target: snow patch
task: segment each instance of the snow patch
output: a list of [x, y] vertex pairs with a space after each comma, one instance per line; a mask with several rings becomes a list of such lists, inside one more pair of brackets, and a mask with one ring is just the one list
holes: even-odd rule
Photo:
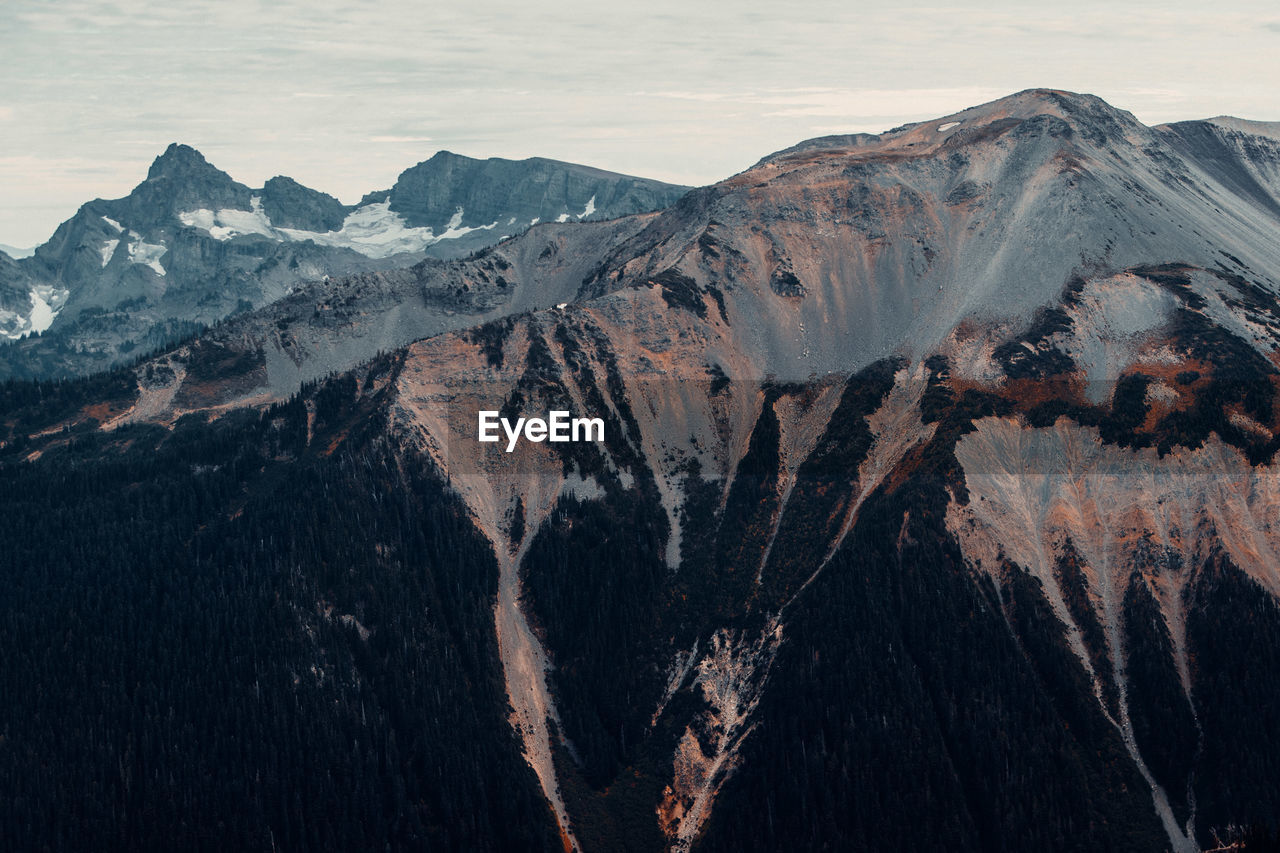
[[570, 217], [570, 213], [566, 212], [559, 215], [556, 220], [557, 223], [562, 223], [567, 222]]
[[956, 121], [948, 122], [938, 126], [937, 131], [940, 132], [945, 132], [949, 130], [958, 126], [962, 122]]
[[466, 227], [461, 225], [464, 210], [460, 205], [447, 224], [444, 232], [434, 239], [437, 241], [458, 238], [475, 231], [491, 230], [498, 226], [498, 219], [486, 226]]
[[384, 201], [362, 206], [347, 216], [340, 230], [322, 233], [295, 229], [277, 229], [285, 239], [297, 241], [312, 241], [318, 244], [351, 249], [369, 257], [383, 258], [400, 253], [421, 251], [438, 240], [429, 227], [409, 227], [401, 215], [390, 210], [390, 201]]
[[310, 242], [325, 246], [350, 249], [371, 258], [383, 258], [402, 253], [420, 252], [437, 242], [458, 238], [475, 231], [490, 230], [497, 226], [498, 220], [486, 226], [470, 227], [462, 226], [463, 208], [459, 207], [446, 225], [446, 230], [437, 235], [430, 227], [410, 227], [400, 214], [390, 211], [390, 200], [365, 205], [349, 213], [338, 231], [319, 232], [273, 226], [261, 206], [260, 198], [252, 197], [251, 210], [223, 209], [216, 211], [201, 209], [179, 213], [179, 219], [185, 225], [206, 231], [213, 238], [226, 241], [238, 236], [256, 235], [279, 241]]
[[29, 318], [30, 328], [30, 333], [42, 333], [50, 327], [57, 313], [37, 290], [32, 289], [30, 295], [33, 305]]
[[34, 333], [46, 332], [66, 302], [70, 290], [57, 288], [49, 285], [37, 285], [28, 293], [32, 306], [30, 311], [25, 317], [14, 311], [0, 309], [0, 337], [10, 340], [18, 340]]
[[113, 256], [120, 241], [119, 239], [115, 239], [105, 241], [101, 249], [101, 264], [104, 269], [107, 266]]
[[160, 262], [160, 258], [166, 253], [168, 247], [163, 244], [151, 244], [144, 241], [141, 236], [135, 232], [129, 231], [131, 241], [128, 245], [129, 260], [133, 263], [147, 266], [161, 276], [166, 276], [166, 271]]
[[596, 209], [595, 201], [597, 196], [593, 195], [586, 204], [582, 213], [578, 215], [577, 219], [585, 219], [594, 213]]
[[280, 239], [262, 208], [260, 196], [251, 198], [249, 211], [227, 208], [216, 211], [201, 209], [179, 213], [178, 218], [185, 225], [207, 231], [213, 238], [224, 241], [243, 235], [258, 235], [274, 239]]
[[118, 233], [123, 233], [125, 229], [118, 221], [106, 216], [102, 216], [101, 219]]

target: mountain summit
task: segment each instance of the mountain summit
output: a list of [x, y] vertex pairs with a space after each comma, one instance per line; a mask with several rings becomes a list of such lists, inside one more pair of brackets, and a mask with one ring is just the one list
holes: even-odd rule
[[187, 183], [202, 183], [220, 184], [233, 183], [228, 175], [210, 164], [202, 153], [190, 146], [176, 142], [170, 144], [163, 153], [156, 157], [149, 169], [146, 180], [151, 181], [168, 180], [178, 184]]
[[388, 200], [392, 211], [402, 215], [410, 226], [424, 226], [439, 232], [458, 226], [476, 228], [509, 227], [540, 222], [617, 218], [621, 213], [662, 209], [675, 200], [669, 185], [623, 176], [593, 168], [540, 158], [516, 161], [497, 158], [478, 160], [443, 151], [402, 173], [390, 191], [365, 197], [367, 201]]
[[153, 161], [145, 180], [126, 197], [115, 204], [110, 212], [119, 215], [112, 218], [144, 233], [170, 224], [184, 211], [199, 208], [248, 208], [251, 193], [248, 187], [233, 180], [229, 175], [210, 164], [200, 152], [189, 146], [173, 143]]

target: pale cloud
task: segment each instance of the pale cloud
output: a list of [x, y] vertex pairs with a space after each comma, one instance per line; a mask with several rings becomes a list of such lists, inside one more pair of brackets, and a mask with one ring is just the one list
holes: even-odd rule
[[956, 105], [970, 106], [996, 99], [1010, 92], [992, 88], [954, 88], [950, 89], [835, 90], [801, 92], [759, 98], [754, 102], [763, 105], [782, 108], [764, 111], [763, 115], [771, 117], [847, 117], [858, 120], [874, 117], [898, 116], [919, 113], [929, 116], [942, 115], [962, 109]]
[[[818, 132], [873, 131], [945, 115], [1026, 87], [1045, 86], [1093, 92], [1149, 123], [1229, 113], [1260, 119], [1280, 118], [1280, 64], [1274, 44], [1280, 24], [1271, 2], [1173, 0], [1140, 7], [1104, 0], [1080, 0], [1066, 14], [1016, 0], [861, 2], [857, 0], [798, 0], [781, 9], [775, 2], [575, 0], [426, 4], [413, 0], [329, 2], [322, 0], [193, 0], [165, 5], [143, 0], [4, 0], [0, 5], [0, 79], [4, 79], [4, 156], [39, 158], [29, 169], [0, 163], [0, 241], [21, 246], [41, 241], [80, 203], [96, 195], [121, 195], [138, 182], [168, 140], [191, 143], [236, 179], [253, 185], [281, 173], [349, 201], [390, 184], [402, 170], [442, 148], [473, 156], [544, 156], [685, 183], [713, 182]], [[78, 164], [57, 175], [53, 162]]]
[[411, 143], [428, 142], [433, 141], [433, 138], [428, 136], [407, 136], [385, 135], [373, 136], [368, 138], [370, 143]]

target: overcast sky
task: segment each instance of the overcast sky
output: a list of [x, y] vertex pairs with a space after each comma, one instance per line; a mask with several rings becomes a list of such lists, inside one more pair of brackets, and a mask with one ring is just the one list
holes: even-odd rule
[[1022, 89], [1042, 86], [1094, 93], [1152, 123], [1225, 114], [1280, 120], [1280, 8], [1273, 2], [1073, 2], [1050, 12], [1046, 3], [783, 2], [484, 0], [369, 2], [230, 0], [0, 0], [0, 244], [35, 246], [90, 197], [121, 197], [143, 178], [152, 159], [172, 140], [192, 144], [233, 177], [252, 186], [281, 173], [350, 202], [368, 191], [389, 186], [400, 171], [442, 148], [473, 156], [548, 156], [681, 183], [705, 184], [742, 170], [765, 154], [809, 137], [835, 132], [872, 131], [945, 114]]

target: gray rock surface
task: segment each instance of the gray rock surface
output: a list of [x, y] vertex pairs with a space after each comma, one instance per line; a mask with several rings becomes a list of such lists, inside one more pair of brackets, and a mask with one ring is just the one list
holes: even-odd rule
[[[628, 337], [618, 349], [641, 347], [701, 364], [731, 365], [730, 378], [795, 380], [854, 371], [889, 355], [916, 361], [938, 351], [964, 356], [958, 368], [979, 378], [992, 372], [995, 340], [1030, 326], [1040, 310], [1057, 305], [1072, 282], [1096, 282], [1106, 306], [1132, 290], [1123, 272], [1142, 265], [1179, 264], [1246, 277], [1271, 294], [1280, 293], [1280, 183], [1274, 178], [1280, 155], [1270, 140], [1208, 125], [1151, 128], [1093, 96], [1033, 89], [955, 114], [875, 136], [829, 137], [794, 146], [723, 182], [691, 192], [663, 212], [601, 223], [540, 224], [472, 259], [422, 262], [410, 270], [317, 283], [265, 310], [245, 315], [212, 334], [224, 346], [263, 353], [269, 369], [258, 392], [287, 396], [303, 381], [351, 367], [375, 354], [422, 338], [564, 304], [591, 307]], [[1077, 346], [1097, 382], [1123, 347], [1109, 330], [1079, 328]], [[1108, 306], [1098, 321], [1126, 329], [1137, 321]], [[676, 333], [671, 322], [686, 313], [701, 327], [697, 335]]]

